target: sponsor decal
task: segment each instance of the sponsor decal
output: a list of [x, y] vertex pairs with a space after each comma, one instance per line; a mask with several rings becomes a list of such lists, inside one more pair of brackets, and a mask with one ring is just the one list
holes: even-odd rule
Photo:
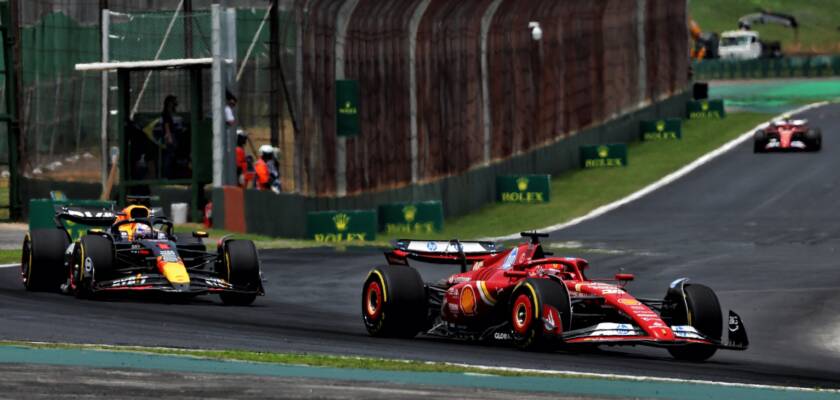
[[427, 248], [429, 251], [433, 251], [437, 250], [437, 246], [436, 242], [432, 241], [431, 241], [427, 243]]
[[501, 269], [505, 270], [509, 269], [514, 263], [518, 254], [518, 247], [514, 247], [505, 259]]
[[343, 242], [355, 242], [366, 241], [367, 233], [341, 233], [333, 234], [315, 234], [314, 237], [316, 242], [334, 243]]
[[501, 176], [497, 178], [497, 194], [498, 198], [501, 202], [512, 203], [543, 203], [549, 201], [550, 181], [548, 175], [530, 175], [528, 176]]
[[493, 336], [495, 340], [499, 340], [508, 341], [512, 339], [511, 335], [510, 333], [500, 332], [496, 332]]
[[417, 211], [417, 207], [413, 205], [408, 205], [402, 208], [402, 210], [404, 218], [407, 223], [411, 223], [414, 222], [416, 215]]
[[479, 294], [483, 302], [491, 306], [495, 305], [497, 300], [493, 296], [487, 288], [485, 281], [477, 281], [476, 284], [479, 290]]
[[466, 315], [473, 315], [476, 310], [476, 301], [475, 294], [473, 288], [469, 285], [465, 285], [462, 289], [459, 303], [462, 312]]
[[342, 232], [346, 231], [351, 219], [347, 214], [341, 213], [337, 213], [332, 219], [335, 224], [336, 229], [338, 232]]
[[652, 124], [654, 129], [650, 130], [651, 123], [642, 123], [642, 125], [645, 130], [642, 135], [643, 140], [647, 141], [656, 140], [673, 140], [680, 139], [680, 133], [675, 128], [679, 127], [679, 122], [672, 122], [668, 123], [664, 120], [657, 120]]
[[346, 101], [342, 106], [338, 108], [338, 110], [339, 114], [346, 115], [350, 115], [355, 116], [358, 112], [357, 108], [353, 106], [353, 105], [350, 101]]
[[84, 263], [84, 269], [86, 273], [90, 273], [92, 271], [93, 267], [92, 259], [90, 257], [86, 257]]
[[179, 260], [177, 253], [173, 250], [163, 250], [159, 253], [161, 254], [161, 259], [165, 262], [178, 262]]
[[630, 298], [622, 298], [618, 300], [619, 303], [632, 306], [639, 305], [641, 304], [638, 300]]
[[111, 286], [113, 287], [136, 286], [145, 284], [148, 277], [147, 275], [137, 274], [136, 276], [119, 279], [112, 282]]
[[456, 284], [465, 282], [469, 282], [471, 279], [470, 277], [462, 276], [457, 276], [455, 277], [450, 277], [449, 279], [449, 283], [452, 284]]
[[740, 327], [740, 320], [738, 316], [730, 314], [728, 320], [728, 328], [730, 332], [736, 332]]

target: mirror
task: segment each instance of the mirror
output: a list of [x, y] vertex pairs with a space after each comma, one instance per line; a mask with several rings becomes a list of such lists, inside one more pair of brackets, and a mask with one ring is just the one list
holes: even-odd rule
[[633, 281], [634, 279], [634, 275], [629, 273], [617, 273], [614, 278], [618, 281]]

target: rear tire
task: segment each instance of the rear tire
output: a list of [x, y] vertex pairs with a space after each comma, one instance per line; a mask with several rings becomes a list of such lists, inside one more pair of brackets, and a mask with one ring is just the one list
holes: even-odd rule
[[216, 270], [220, 275], [233, 285], [235, 289], [247, 292], [220, 292], [220, 298], [225, 305], [243, 306], [253, 304], [262, 287], [258, 253], [253, 242], [249, 240], [231, 240], [224, 243], [223, 253], [222, 270]]
[[[672, 325], [690, 325], [709, 338], [719, 342], [722, 335], [722, 315], [720, 305], [717, 297], [710, 287], [698, 284], [686, 284], [684, 288], [687, 309], [676, 313], [672, 319]], [[714, 346], [698, 344], [691, 344], [679, 347], [668, 348], [669, 353], [676, 359], [698, 362], [707, 360], [715, 354], [718, 349]]]
[[[571, 309], [570, 300], [567, 288], [561, 283], [547, 279], [535, 279], [529, 278], [520, 283], [514, 290], [510, 298], [511, 302], [510, 309], [513, 342], [516, 347], [523, 350], [552, 350], [563, 342], [556, 335], [556, 328], [560, 328], [560, 332], [570, 330], [571, 320]], [[559, 321], [555, 320], [553, 313], [549, 321], [555, 326], [547, 325], [547, 321], [544, 317], [547, 312], [546, 306], [552, 307], [558, 313]]]
[[63, 230], [54, 228], [36, 229], [26, 235], [24, 239], [21, 256], [21, 277], [24, 287], [30, 291], [58, 291], [67, 278], [64, 262], [64, 255], [69, 243], [69, 238]]
[[389, 337], [412, 338], [422, 331], [428, 329], [429, 309], [424, 283], [420, 275], [415, 269], [408, 266], [375, 267], [369, 274], [364, 284], [362, 294], [362, 314], [365, 327], [371, 336], [380, 337]]
[[104, 237], [95, 235], [86, 235], [80, 239], [74, 251], [73, 264], [71, 271], [72, 276], [75, 286], [74, 294], [79, 298], [94, 298], [94, 286], [97, 274], [101, 277], [106, 276], [112, 271], [114, 266], [113, 243], [108, 239]]

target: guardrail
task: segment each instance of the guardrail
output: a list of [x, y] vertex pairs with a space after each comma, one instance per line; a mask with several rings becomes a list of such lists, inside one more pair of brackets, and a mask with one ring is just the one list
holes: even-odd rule
[[726, 79], [756, 79], [802, 77], [819, 77], [840, 76], [840, 55], [822, 55], [818, 56], [795, 56], [776, 59], [737, 60], [705, 60], [692, 63], [693, 76], [697, 80]]

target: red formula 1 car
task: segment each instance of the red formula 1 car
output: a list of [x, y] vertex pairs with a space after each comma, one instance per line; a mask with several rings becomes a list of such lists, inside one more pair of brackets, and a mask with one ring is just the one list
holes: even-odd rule
[[[729, 311], [727, 343], [722, 342], [723, 319], [717, 296], [708, 287], [681, 279], [672, 282], [663, 300], [636, 298], [625, 291], [624, 286], [634, 278], [631, 274], [617, 274], [611, 282], [588, 279], [584, 273], [589, 263], [579, 258], [553, 257], [544, 252], [539, 240], [542, 234], [522, 233], [529, 241], [504, 251], [491, 242], [428, 241], [398, 240], [394, 249], [386, 254], [389, 265], [372, 269], [364, 283], [362, 294], [362, 317], [367, 330], [373, 336], [412, 337], [419, 334], [465, 339], [510, 342], [522, 349], [547, 349], [591, 345], [646, 345], [666, 348], [675, 358], [696, 361], [706, 360], [719, 349], [746, 350], [748, 343], [745, 329], [738, 314]], [[408, 259], [437, 263], [461, 263], [462, 271], [438, 283], [424, 283], [417, 271], [408, 265]]]
[[822, 134], [819, 128], [810, 128], [806, 120], [797, 120], [786, 117], [779, 121], [771, 122], [766, 128], [757, 130], [754, 134], [754, 152], [759, 153], [771, 151], [817, 151], [821, 150]]

